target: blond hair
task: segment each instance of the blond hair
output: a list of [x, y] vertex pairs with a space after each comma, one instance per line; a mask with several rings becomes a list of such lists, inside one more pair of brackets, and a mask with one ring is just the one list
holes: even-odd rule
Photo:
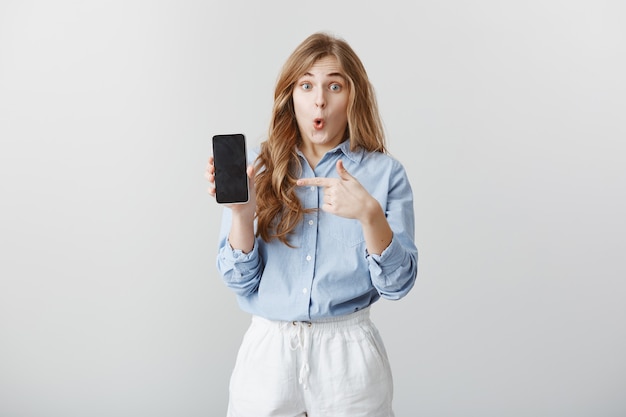
[[296, 81], [320, 59], [330, 56], [335, 57], [349, 85], [348, 121], [344, 138], [349, 138], [351, 151], [360, 148], [372, 152], [386, 152], [385, 140], [382, 122], [379, 113], [374, 91], [362, 62], [347, 42], [334, 36], [320, 32], [307, 37], [292, 53], [283, 66], [276, 83], [274, 97], [274, 102], [267, 140], [262, 143], [256, 166], [257, 235], [267, 242], [275, 238], [288, 245], [288, 237], [309, 210], [304, 209], [295, 191], [296, 181], [302, 171], [296, 149], [302, 140], [296, 120], [292, 95]]

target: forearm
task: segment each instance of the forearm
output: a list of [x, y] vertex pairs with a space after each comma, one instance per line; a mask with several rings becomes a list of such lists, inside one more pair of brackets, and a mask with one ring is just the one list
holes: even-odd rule
[[254, 223], [254, 217], [248, 213], [238, 213], [233, 210], [231, 227], [228, 238], [228, 241], [233, 250], [240, 250], [244, 253], [248, 253], [252, 251], [255, 242]]
[[392, 230], [378, 201], [372, 198], [370, 202], [363, 207], [363, 216], [359, 219], [362, 226], [367, 249], [370, 254], [375, 254], [380, 255], [391, 243], [393, 236]]

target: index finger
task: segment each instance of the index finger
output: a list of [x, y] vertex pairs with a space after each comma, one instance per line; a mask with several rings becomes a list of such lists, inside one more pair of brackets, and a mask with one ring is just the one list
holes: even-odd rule
[[296, 184], [299, 186], [311, 186], [324, 187], [329, 186], [333, 184], [334, 179], [330, 178], [322, 177], [316, 177], [312, 178], [306, 178], [298, 179]]

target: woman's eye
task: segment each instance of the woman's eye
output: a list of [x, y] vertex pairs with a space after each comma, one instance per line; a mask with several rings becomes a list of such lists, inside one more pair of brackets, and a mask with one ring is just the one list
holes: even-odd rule
[[310, 90], [312, 87], [310, 83], [302, 83], [301, 86], [302, 89], [305, 90]]
[[334, 91], [340, 91], [341, 89], [341, 85], [337, 84], [331, 84], [330, 87], [331, 90]]

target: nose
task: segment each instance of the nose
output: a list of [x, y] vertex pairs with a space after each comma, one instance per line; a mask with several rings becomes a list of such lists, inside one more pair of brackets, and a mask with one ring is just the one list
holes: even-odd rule
[[318, 92], [315, 98], [315, 106], [318, 108], [324, 108], [326, 104], [326, 102], [325, 95], [323, 91], [318, 91]]

